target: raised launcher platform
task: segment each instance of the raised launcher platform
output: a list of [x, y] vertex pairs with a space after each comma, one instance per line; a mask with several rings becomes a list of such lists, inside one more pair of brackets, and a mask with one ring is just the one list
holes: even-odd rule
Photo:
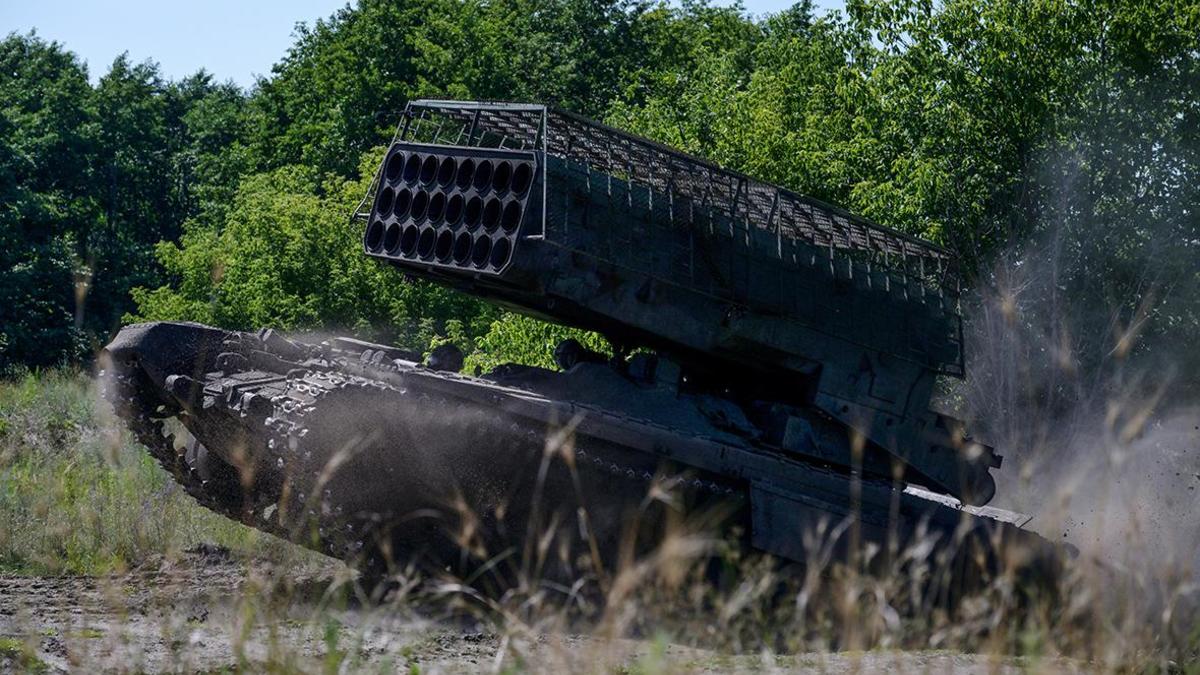
[[822, 203], [564, 111], [541, 105], [439, 101], [412, 101], [357, 217], [364, 222], [364, 250], [413, 274], [483, 296], [525, 313], [601, 332], [620, 346], [653, 348], [683, 367], [675, 376], [682, 388], [719, 390], [725, 396], [813, 407], [905, 464], [905, 478], [977, 505], [988, 502], [995, 490], [988, 471], [1001, 462], [988, 446], [971, 442], [959, 424], [928, 409], [936, 375], [962, 375], [964, 366], [957, 280], [952, 259], [945, 250]]

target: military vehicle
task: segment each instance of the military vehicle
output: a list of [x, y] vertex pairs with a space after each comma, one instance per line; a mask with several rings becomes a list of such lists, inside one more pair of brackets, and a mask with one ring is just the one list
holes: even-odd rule
[[145, 445], [198, 501], [226, 516], [364, 565], [413, 560], [436, 570], [569, 574], [581, 561], [603, 571], [697, 514], [711, 514], [712, 526], [740, 533], [745, 546], [802, 563], [815, 538], [848, 555], [871, 541], [891, 550], [924, 536], [948, 564], [994, 566], [999, 549], [1025, 551], [1025, 560], [1054, 558], [1054, 547], [1021, 527], [1025, 517], [984, 506], [993, 496], [1001, 456], [966, 432], [962, 423], [929, 408], [937, 377], [965, 374], [959, 289], [954, 260], [946, 250], [817, 201], [554, 107], [528, 104], [418, 100], [411, 103], [353, 222], [365, 254], [419, 279], [447, 286], [533, 317], [597, 332], [607, 338], [612, 353], [603, 355], [567, 339], [554, 352], [557, 370], [511, 364], [471, 376], [460, 374], [462, 355], [449, 348], [422, 355], [346, 337], [304, 342], [269, 330], [247, 334], [180, 322], [126, 326], [107, 348], [112, 401]]

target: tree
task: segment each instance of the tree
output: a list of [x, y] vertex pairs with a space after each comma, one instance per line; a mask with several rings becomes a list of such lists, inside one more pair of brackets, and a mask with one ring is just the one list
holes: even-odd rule
[[[407, 284], [356, 255], [357, 233], [346, 231], [345, 218], [365, 188], [362, 163], [392, 136], [407, 101], [417, 96], [548, 101], [591, 115], [949, 246], [960, 255], [968, 283], [987, 284], [996, 256], [1034, 241], [1051, 273], [1040, 302], [1066, 318], [1083, 363], [1099, 366], [1108, 357], [1113, 326], [1138, 326], [1134, 356], [1181, 335], [1200, 338], [1196, 257], [1200, 141], [1196, 91], [1200, 89], [1200, 3], [1018, 0], [850, 0], [843, 14], [815, 15], [810, 1], [759, 19], [702, 1], [673, 6], [630, 0], [363, 0], [310, 27], [299, 26], [295, 45], [249, 94], [204, 74], [165, 83], [154, 65], [117, 60], [94, 89], [74, 56], [33, 36], [9, 36], [0, 50], [0, 177], [4, 322], [0, 346], [9, 362], [50, 363], [109, 333], [119, 316], [195, 318], [243, 328], [260, 321], [294, 328], [367, 329], [417, 347], [448, 331], [469, 348], [488, 334], [533, 334], [491, 310], [422, 284]], [[310, 288], [318, 270], [295, 256], [320, 254], [338, 261], [340, 277]], [[127, 292], [138, 286], [136, 312]]]
[[48, 365], [79, 353], [82, 336], [76, 316], [77, 301], [75, 287], [78, 269], [76, 223], [92, 219], [96, 205], [88, 194], [90, 154], [94, 141], [86, 70], [75, 56], [34, 36], [11, 35], [0, 43], [0, 337], [0, 370], [16, 364]]
[[118, 327], [121, 316], [133, 308], [130, 288], [163, 282], [153, 248], [158, 241], [178, 239], [182, 222], [204, 207], [217, 213], [222, 193], [228, 194], [237, 169], [238, 152], [226, 149], [244, 142], [243, 95], [232, 85], [216, 85], [203, 73], [175, 84], [164, 82], [155, 63], [131, 64], [125, 56], [117, 58], [95, 88], [88, 85], [86, 70], [74, 55], [31, 34], [9, 36], [0, 45], [0, 192], [4, 197], [0, 223], [0, 333], [0, 370], [16, 365], [43, 366], [86, 357]]
[[348, 217], [365, 192], [383, 149], [369, 153], [362, 163], [362, 176], [352, 182], [302, 166], [289, 166], [243, 178], [221, 227], [190, 227], [179, 243], [163, 242], [157, 252], [168, 273], [179, 281], [175, 285], [133, 291], [139, 312], [128, 320], [195, 320], [230, 328], [247, 330], [267, 326], [289, 331], [352, 330], [373, 339], [398, 343], [424, 350], [436, 334], [445, 334], [447, 320], [457, 319], [470, 337], [483, 333], [499, 312], [469, 297], [430, 284], [409, 282], [395, 269], [362, 255], [360, 226]]

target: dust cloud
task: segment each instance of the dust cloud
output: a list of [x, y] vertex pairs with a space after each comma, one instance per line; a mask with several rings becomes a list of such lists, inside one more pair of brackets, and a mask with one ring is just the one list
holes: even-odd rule
[[[972, 420], [978, 436], [997, 447], [1006, 460], [998, 475], [997, 505], [1033, 515], [1030, 527], [1050, 539], [1068, 542], [1101, 563], [1119, 569], [1155, 568], [1160, 573], [1196, 578], [1200, 565], [1200, 373], [1194, 371], [1199, 345], [1187, 343], [1200, 335], [1187, 321], [1200, 297], [1196, 268], [1187, 269], [1188, 256], [1172, 258], [1184, 266], [1166, 264], [1158, 253], [1177, 234], [1152, 232], [1142, 248], [1118, 250], [1079, 245], [1078, 235], [1061, 228], [1001, 257], [985, 275], [966, 308], [967, 379], [948, 398]], [[1122, 289], [1104, 288], [1095, 274], [1119, 269], [1128, 281]]]

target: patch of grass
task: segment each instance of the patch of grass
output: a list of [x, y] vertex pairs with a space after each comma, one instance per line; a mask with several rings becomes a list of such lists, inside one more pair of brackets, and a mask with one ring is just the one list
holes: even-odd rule
[[14, 671], [30, 673], [47, 673], [50, 667], [36, 656], [36, 651], [28, 644], [20, 640], [9, 637], [0, 637], [0, 669], [8, 673], [10, 668]]
[[9, 637], [0, 637], [0, 655], [11, 657], [16, 655], [25, 650], [25, 644], [17, 639]]
[[101, 399], [96, 382], [83, 373], [50, 370], [0, 382], [0, 571], [24, 574], [60, 573], [101, 574], [137, 565], [156, 555], [171, 556], [198, 542], [213, 542], [241, 552], [269, 546], [283, 546], [264, 535], [207, 511], [182, 492], [162, 468], [135, 442]]

